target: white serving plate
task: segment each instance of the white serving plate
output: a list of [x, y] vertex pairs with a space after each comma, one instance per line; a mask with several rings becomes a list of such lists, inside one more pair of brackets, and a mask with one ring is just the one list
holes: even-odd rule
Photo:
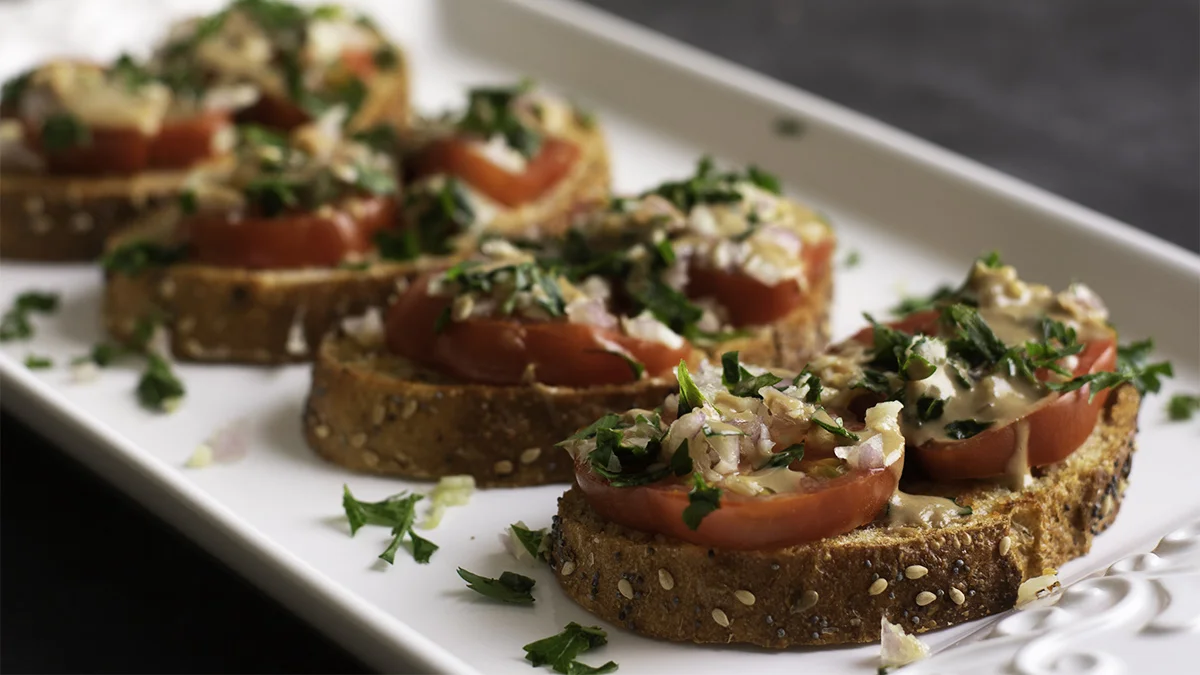
[[[596, 109], [612, 140], [618, 189], [633, 190], [689, 171], [700, 152], [757, 163], [779, 174], [794, 193], [832, 214], [844, 247], [861, 252], [861, 266], [838, 270], [835, 338], [856, 328], [861, 311], [883, 312], [903, 291], [920, 292], [960, 277], [978, 252], [997, 248], [1028, 277], [1057, 285], [1083, 279], [1104, 295], [1126, 340], [1153, 334], [1178, 373], [1165, 392], [1200, 389], [1200, 257], [847, 110], [581, 5], [547, 0], [360, 2], [410, 51], [418, 106], [435, 109], [456, 102], [464, 86], [530, 74]], [[398, 555], [394, 568], [377, 562], [387, 531], [370, 527], [351, 540], [339, 506], [342, 483], [370, 500], [419, 485], [349, 473], [316, 458], [303, 444], [298, 417], [309, 379], [306, 367], [179, 366], [190, 393], [180, 411], [166, 417], [139, 410], [132, 393], [137, 371], [116, 367], [91, 384], [73, 384], [63, 364], [98, 340], [101, 275], [89, 266], [0, 265], [0, 304], [7, 307], [17, 293], [33, 288], [62, 292], [63, 310], [39, 321], [35, 343], [6, 343], [0, 351], [4, 405], [369, 663], [384, 671], [530, 672], [520, 646], [556, 632], [569, 621], [598, 622], [559, 593], [548, 570], [516, 562], [502, 549], [498, 534], [512, 521], [547, 526], [561, 486], [479, 493], [428, 536], [442, 547], [427, 566]], [[1121, 515], [1088, 556], [1063, 568], [1064, 582], [1080, 580], [1126, 558], [1103, 580], [1087, 580], [1068, 591], [1058, 608], [1022, 612], [926, 635], [939, 655], [919, 668], [924, 672], [1001, 671], [1116, 672], [1147, 664], [1163, 671], [1193, 665], [1184, 649], [1200, 627], [1200, 491], [1193, 488], [1200, 466], [1200, 425], [1165, 423], [1164, 394], [1146, 406], [1132, 483]], [[143, 49], [169, 19], [215, 7], [212, 0], [44, 0], [0, 6], [0, 76], [59, 52], [108, 57], [123, 49]], [[610, 644], [584, 661], [618, 660], [622, 672], [797, 672], [873, 672], [879, 647], [769, 651], [654, 642], [609, 626]], [[457, 565], [490, 576], [508, 568], [537, 578], [535, 608], [498, 607], [466, 590], [453, 571]], [[182, 468], [195, 446], [221, 425], [248, 419], [253, 440], [250, 455], [240, 463], [193, 470]], [[52, 355], [59, 367], [32, 373], [21, 364], [27, 352]], [[802, 135], [776, 136], [773, 123], [782, 115], [802, 121]], [[1179, 527], [1155, 556], [1136, 556]]]

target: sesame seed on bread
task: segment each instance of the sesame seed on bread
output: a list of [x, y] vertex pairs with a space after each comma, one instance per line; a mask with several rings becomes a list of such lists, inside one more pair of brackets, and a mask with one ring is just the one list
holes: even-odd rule
[[974, 512], [941, 529], [889, 528], [877, 523], [822, 541], [771, 551], [715, 550], [633, 530], [599, 519], [576, 486], [561, 497], [549, 541], [549, 562], [566, 594], [596, 616], [640, 634], [667, 640], [706, 643], [740, 643], [772, 648], [878, 641], [881, 616], [915, 633], [941, 628], [1004, 611], [1014, 606], [1021, 582], [1089, 551], [1093, 537], [1111, 524], [1121, 504], [1131, 464], [1140, 398], [1127, 384], [1112, 393], [1103, 418], [1084, 445], [1061, 464], [1034, 470], [1033, 483], [1017, 493], [988, 480], [901, 485], [908, 492], [955, 498]]

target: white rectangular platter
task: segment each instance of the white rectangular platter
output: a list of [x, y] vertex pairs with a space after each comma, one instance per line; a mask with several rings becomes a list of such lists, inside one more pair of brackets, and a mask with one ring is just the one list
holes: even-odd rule
[[[465, 86], [529, 75], [593, 108], [610, 136], [617, 188], [631, 191], [690, 171], [702, 151], [728, 161], [753, 162], [779, 174], [791, 192], [828, 212], [837, 226], [843, 252], [860, 251], [861, 265], [838, 269], [835, 338], [858, 326], [863, 310], [884, 314], [899, 296], [957, 280], [978, 253], [997, 248], [1029, 278], [1059, 286], [1078, 278], [1105, 297], [1126, 340], [1152, 335], [1178, 372], [1165, 393], [1200, 388], [1200, 257], [846, 110], [580, 5], [548, 0], [381, 0], [361, 3], [410, 53], [418, 107], [435, 110], [459, 101]], [[597, 622], [558, 592], [550, 571], [512, 560], [498, 535], [516, 519], [537, 527], [548, 526], [561, 486], [480, 493], [427, 535], [441, 547], [427, 566], [398, 555], [394, 568], [376, 561], [388, 533], [370, 528], [351, 539], [339, 505], [343, 483], [372, 500], [417, 485], [348, 473], [313, 456], [301, 440], [299, 414], [310, 376], [306, 367], [179, 366], [189, 392], [182, 408], [166, 417], [140, 410], [133, 395], [137, 372], [116, 367], [89, 384], [74, 384], [64, 364], [102, 337], [98, 313], [102, 276], [91, 266], [0, 265], [0, 305], [28, 288], [61, 291], [64, 305], [55, 316], [37, 319], [38, 336], [33, 343], [6, 343], [0, 351], [3, 404], [379, 670], [528, 673], [521, 645], [559, 631], [568, 621]], [[1200, 426], [1166, 423], [1163, 395], [1143, 410], [1140, 446], [1126, 503], [1113, 529], [1099, 537], [1091, 554], [1065, 567], [1064, 582], [1076, 581], [1132, 554], [1148, 551], [1164, 533], [1200, 520]], [[47, 0], [0, 6], [0, 76], [47, 56], [69, 52], [101, 57], [145, 47], [170, 19], [214, 8], [219, 3], [201, 0]], [[609, 625], [610, 644], [584, 661], [618, 660], [622, 672], [874, 672], [878, 646], [783, 652], [670, 644], [646, 640]], [[454, 571], [457, 565], [490, 576], [508, 568], [537, 578], [533, 608], [496, 606], [466, 590]], [[1196, 611], [1181, 633], [1144, 633], [1135, 620], [1122, 639], [1103, 637], [1117, 658], [1183, 665], [1185, 634], [1196, 629]], [[238, 463], [193, 471], [182, 466], [197, 445], [219, 427], [246, 419], [252, 438], [250, 454]], [[988, 620], [926, 636], [936, 651], [987, 634]], [[973, 668], [1004, 670], [1023, 641], [1011, 638], [972, 659]], [[33, 373], [21, 364], [30, 351], [54, 357], [57, 368]], [[802, 133], [782, 138], [774, 129], [781, 116], [800, 121]], [[1200, 603], [1197, 568], [1185, 565], [1191, 604]], [[1081, 636], [1095, 650], [1102, 633]]]

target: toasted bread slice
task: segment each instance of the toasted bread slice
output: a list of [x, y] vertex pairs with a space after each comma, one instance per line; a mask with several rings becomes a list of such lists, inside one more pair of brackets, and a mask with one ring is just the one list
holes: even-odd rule
[[985, 481], [904, 486], [909, 492], [954, 497], [973, 508], [973, 514], [941, 529], [890, 528], [874, 524], [837, 537], [778, 551], [718, 551], [632, 530], [599, 519], [576, 487], [561, 497], [549, 541], [549, 561], [565, 593], [598, 617], [640, 634], [668, 640], [704, 643], [742, 643], [774, 648], [878, 641], [881, 616], [915, 633], [942, 628], [1013, 608], [1021, 582], [1088, 551], [1094, 536], [1112, 523], [1120, 506], [1130, 469], [1140, 399], [1128, 384], [1113, 392], [1104, 416], [1085, 444], [1063, 463], [1035, 471], [1033, 484], [1018, 493]]
[[[151, 172], [130, 176], [76, 177], [7, 172], [0, 176], [0, 258], [45, 261], [90, 261], [102, 253], [107, 238], [137, 219], [176, 200], [193, 170]], [[210, 170], [219, 171], [231, 165], [227, 159], [212, 165]]]
[[[550, 387], [542, 385], [498, 386], [461, 383], [386, 352], [380, 344], [365, 345], [350, 337], [334, 333], [322, 343], [314, 365], [312, 387], [303, 421], [309, 446], [329, 460], [352, 469], [422, 479], [469, 473], [483, 486], [519, 486], [571, 481], [573, 474], [572, 462], [555, 444], [608, 412], [638, 407], [655, 408], [675, 387], [674, 378], [647, 380], [627, 385], [583, 388]], [[789, 364], [802, 363], [824, 345], [828, 331], [829, 279], [811, 294], [811, 302], [776, 324], [711, 348], [710, 359], [730, 349], [742, 349], [760, 362]]]

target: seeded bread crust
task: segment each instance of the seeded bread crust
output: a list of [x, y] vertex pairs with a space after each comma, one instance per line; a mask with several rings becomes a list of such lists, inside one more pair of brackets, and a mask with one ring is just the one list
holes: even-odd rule
[[1019, 493], [982, 481], [904, 486], [907, 491], [954, 498], [973, 507], [974, 514], [949, 527], [939, 529], [889, 528], [873, 525], [820, 542], [771, 551], [720, 551], [634, 531], [599, 519], [575, 486], [561, 498], [550, 536], [549, 562], [566, 594], [596, 616], [637, 633], [666, 640], [706, 643], [743, 643], [778, 649], [801, 645], [831, 645], [878, 641], [882, 615], [912, 633], [941, 628], [1011, 609], [1021, 582], [1089, 551], [1093, 537], [1113, 522], [1126, 489], [1140, 398], [1128, 384], [1113, 393], [1103, 419], [1084, 446], [1059, 465], [1036, 471], [1033, 484]]
[[[180, 171], [154, 171], [128, 176], [73, 177], [7, 171], [0, 174], [0, 259], [52, 262], [87, 261], [95, 259], [103, 252], [108, 238], [142, 217], [175, 202], [189, 177], [197, 171], [221, 172], [231, 168], [230, 157], [207, 165]], [[348, 127], [353, 132], [385, 122], [403, 130], [409, 126], [410, 116], [407, 67], [403, 52], [396, 48], [397, 67], [372, 77], [365, 101]]]
[[572, 477], [571, 459], [554, 444], [613, 410], [656, 407], [674, 389], [674, 379], [578, 389], [537, 385], [499, 386], [460, 383], [386, 352], [381, 345], [365, 345], [348, 335], [332, 334], [322, 343], [313, 368], [312, 384], [303, 419], [308, 446], [332, 462], [354, 470], [432, 480], [446, 475], [471, 474], [480, 486], [507, 487], [564, 482]]
[[409, 264], [377, 263], [364, 270], [328, 269], [258, 271], [180, 264], [149, 270], [135, 276], [112, 272], [106, 274], [104, 317], [106, 329], [115, 340], [128, 344], [133, 343], [137, 325], [146, 317], [154, 318], [168, 330], [172, 355], [186, 361], [268, 364], [310, 361], [322, 337], [344, 316], [357, 315], [385, 303], [398, 287], [425, 270], [452, 264], [452, 259], [430, 257]]
[[[149, 172], [133, 176], [82, 178], [7, 172], [0, 175], [0, 257], [5, 259], [56, 262], [92, 260], [99, 256], [108, 237], [135, 220], [175, 200], [190, 175], [190, 171]], [[212, 164], [211, 171], [228, 169], [229, 161]]]

